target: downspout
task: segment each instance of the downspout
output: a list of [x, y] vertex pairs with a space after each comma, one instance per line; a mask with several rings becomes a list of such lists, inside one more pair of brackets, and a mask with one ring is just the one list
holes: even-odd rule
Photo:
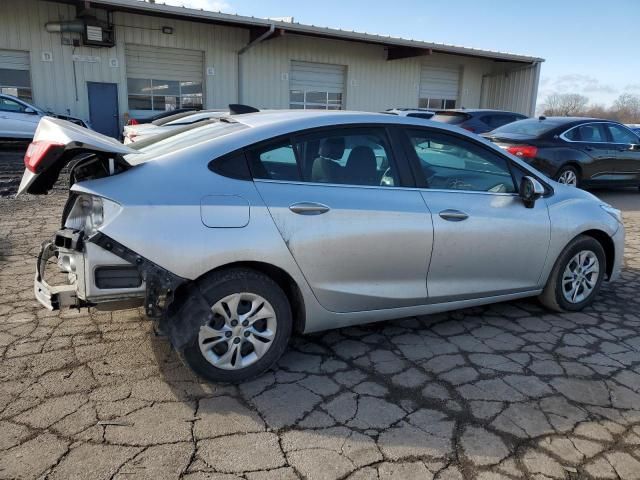
[[275, 25], [270, 23], [269, 29], [257, 38], [252, 41], [246, 45], [238, 51], [237, 64], [237, 103], [241, 104], [243, 103], [242, 92], [242, 61], [241, 56], [246, 52], [272, 35], [275, 31]]

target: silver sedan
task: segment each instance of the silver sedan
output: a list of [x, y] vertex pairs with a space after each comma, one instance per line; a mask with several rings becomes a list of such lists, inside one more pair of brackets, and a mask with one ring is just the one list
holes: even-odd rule
[[[452, 126], [404, 117], [352, 112], [277, 111], [227, 116], [130, 147], [59, 119], [43, 118], [26, 156], [21, 192], [47, 193], [63, 165], [72, 160], [70, 197], [62, 213], [63, 228], [42, 248], [35, 278], [35, 296], [47, 309], [92, 306], [106, 310], [141, 306], [196, 372], [212, 381], [241, 382], [270, 368], [282, 354], [293, 331], [305, 333], [407, 316], [421, 315], [533, 296], [554, 311], [579, 311], [593, 302], [603, 281], [613, 281], [620, 273], [625, 236], [619, 212], [586, 192], [560, 185], [488, 141]], [[68, 285], [48, 285], [45, 268], [52, 257], [69, 277]]]

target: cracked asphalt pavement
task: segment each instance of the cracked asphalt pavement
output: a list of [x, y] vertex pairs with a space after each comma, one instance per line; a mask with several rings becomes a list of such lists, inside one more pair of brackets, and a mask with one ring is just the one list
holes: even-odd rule
[[32, 287], [34, 263], [41, 242], [56, 230], [64, 197], [61, 191], [43, 198], [0, 199], [0, 478], [103, 479], [155, 478], [214, 479], [451, 479], [517, 479], [640, 478], [640, 193], [633, 191], [604, 193], [608, 201], [624, 203], [627, 232], [626, 264], [621, 280], [605, 287], [593, 306], [582, 313], [557, 315], [545, 311], [532, 299], [426, 317], [406, 319], [294, 338], [286, 355], [271, 372], [240, 386], [213, 385], [199, 380], [180, 361], [164, 338], [154, 336], [151, 324], [138, 309], [118, 312], [78, 311], [48, 312], [34, 301]]

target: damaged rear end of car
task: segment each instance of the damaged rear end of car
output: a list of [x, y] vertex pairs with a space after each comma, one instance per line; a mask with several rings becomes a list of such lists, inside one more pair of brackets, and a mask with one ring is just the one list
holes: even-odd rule
[[[63, 169], [69, 164], [70, 193], [62, 213], [61, 228], [48, 240], [43, 243], [37, 260], [34, 288], [36, 299], [49, 310], [89, 307], [112, 310], [145, 305], [147, 314], [153, 318], [160, 317], [166, 294], [182, 283], [182, 279], [159, 267], [99, 231], [101, 227], [112, 221], [121, 211], [121, 205], [111, 199], [74, 189], [74, 185], [86, 181], [118, 175], [134, 167], [133, 163], [125, 160], [125, 155], [135, 156], [138, 152], [110, 138], [55, 118], [45, 117], [40, 123], [33, 140], [25, 155], [25, 172], [18, 192], [39, 195], [49, 193]], [[54, 266], [66, 276], [66, 281], [60, 281], [58, 272], [52, 272]]]

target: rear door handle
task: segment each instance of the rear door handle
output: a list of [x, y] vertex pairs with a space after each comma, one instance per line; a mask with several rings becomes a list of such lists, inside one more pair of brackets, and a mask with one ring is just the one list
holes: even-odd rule
[[458, 210], [451, 209], [447, 209], [440, 212], [439, 215], [442, 219], [449, 221], [457, 222], [462, 221], [468, 218], [468, 214]]
[[319, 215], [327, 212], [331, 209], [328, 206], [320, 203], [312, 202], [298, 202], [300, 203], [295, 203], [289, 206], [290, 211], [297, 214], [306, 215]]

